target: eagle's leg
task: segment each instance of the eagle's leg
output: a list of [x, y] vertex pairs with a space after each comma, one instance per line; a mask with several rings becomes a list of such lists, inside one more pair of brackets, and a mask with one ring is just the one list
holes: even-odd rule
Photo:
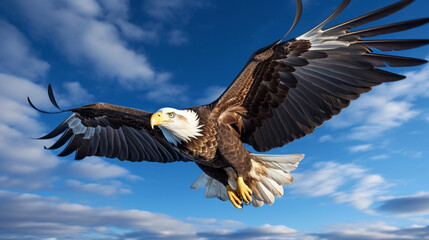
[[229, 199], [234, 206], [239, 209], [242, 209], [242, 202], [239, 197], [238, 195], [237, 197], [237, 192], [228, 185], [227, 184], [226, 188]]
[[251, 198], [252, 192], [252, 190], [245, 184], [243, 179], [242, 177], [238, 177], [237, 182], [237, 192], [240, 197], [246, 202], [248, 203], [252, 201], [252, 196]]

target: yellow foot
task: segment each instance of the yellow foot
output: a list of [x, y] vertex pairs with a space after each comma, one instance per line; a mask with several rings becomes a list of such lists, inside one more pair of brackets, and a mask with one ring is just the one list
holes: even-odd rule
[[236, 191], [233, 189], [228, 185], [226, 186], [227, 192], [227, 196], [228, 194], [229, 199], [234, 206], [239, 209], [242, 209], [242, 202], [238, 196], [237, 195]]
[[245, 202], [250, 203], [252, 200], [252, 196], [251, 198], [252, 192], [252, 190], [245, 184], [243, 179], [242, 177], [238, 177], [237, 182], [237, 192], [238, 194]]

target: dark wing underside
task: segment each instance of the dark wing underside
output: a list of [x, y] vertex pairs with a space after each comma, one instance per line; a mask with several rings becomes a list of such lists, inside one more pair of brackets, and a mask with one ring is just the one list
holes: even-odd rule
[[[65, 145], [67, 145], [58, 156], [66, 156], [75, 151], [75, 159], [82, 159], [87, 156], [101, 156], [111, 158], [117, 158], [121, 160], [138, 161], [164, 162], [183, 161], [190, 161], [178, 149], [167, 142], [162, 133], [158, 128], [154, 129], [150, 128], [150, 121], [151, 113], [135, 109], [129, 108], [103, 103], [93, 104], [69, 110], [74, 112], [54, 130], [39, 139], [50, 139], [62, 134], [62, 135], [49, 149], [57, 149]], [[49, 85], [48, 91], [52, 104], [58, 108], [52, 93], [52, 89]], [[35, 108], [33, 104], [29, 101], [30, 105]]]
[[[402, 31], [422, 25], [428, 22], [428, 18], [414, 20], [353, 31], [348, 30], [387, 16], [407, 6], [413, 0], [404, 0], [378, 10], [326, 29], [321, 29], [341, 13], [351, 0], [344, 0], [334, 13], [313, 29], [297, 38], [287, 41], [275, 43], [254, 53], [244, 68], [234, 81], [218, 100], [212, 103], [214, 116], [227, 120], [226, 124], [232, 125], [230, 129], [236, 129], [242, 141], [251, 145], [258, 151], [266, 151], [272, 148], [279, 147], [294, 140], [313, 132], [315, 128], [348, 106], [351, 100], [357, 99], [361, 94], [370, 91], [373, 86], [386, 82], [401, 80], [404, 76], [385, 71], [378, 68], [389, 66], [393, 67], [412, 66], [423, 64], [426, 60], [374, 53], [373, 49], [381, 51], [404, 50], [418, 47], [427, 44], [429, 40], [412, 39], [394, 40], [361, 40], [361, 38], [375, 36]], [[235, 122], [223, 115], [235, 107], [241, 118]]]

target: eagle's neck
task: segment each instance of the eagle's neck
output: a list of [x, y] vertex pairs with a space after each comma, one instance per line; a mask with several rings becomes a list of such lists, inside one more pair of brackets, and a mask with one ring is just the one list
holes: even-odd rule
[[177, 118], [173, 123], [164, 124], [161, 126], [159, 126], [163, 133], [163, 134], [167, 141], [177, 146], [179, 144], [186, 143], [200, 136], [203, 136], [202, 131], [203, 125], [200, 124], [199, 117], [197, 113], [191, 110], [182, 110], [178, 113]]

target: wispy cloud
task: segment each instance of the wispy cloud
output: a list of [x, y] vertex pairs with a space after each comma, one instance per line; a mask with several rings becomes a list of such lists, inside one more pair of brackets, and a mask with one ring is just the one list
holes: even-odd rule
[[368, 213], [374, 213], [374, 211], [369, 209], [371, 205], [375, 200], [377, 196], [379, 196], [384, 193], [386, 189], [389, 185], [380, 175], [373, 174], [369, 175], [363, 176], [351, 190], [334, 193], [335, 200], [340, 203], [349, 203], [353, 206], [360, 210], [366, 211]]
[[372, 144], [364, 144], [362, 145], [358, 145], [350, 147], [349, 146], [349, 150], [351, 153], [362, 152], [367, 151], [371, 149], [372, 149]]
[[384, 154], [380, 154], [382, 155], [378, 155], [371, 157], [371, 159], [376, 160], [387, 159], [388, 157], [388, 155]]
[[4, 20], [0, 20], [0, 34], [1, 38], [0, 51], [0, 72], [33, 79], [46, 74], [50, 66], [48, 63], [37, 58], [31, 49], [29, 41], [26, 38], [17, 28]]
[[63, 100], [64, 106], [72, 106], [72, 105], [76, 106], [79, 104], [89, 104], [94, 98], [95, 97], [91, 94], [84, 88], [82, 86], [79, 82], [64, 82], [63, 85], [65, 92], [64, 97], [57, 98], [61, 101], [62, 100]]
[[375, 200], [378, 197], [385, 192], [386, 187], [389, 187], [384, 178], [379, 175], [368, 173], [368, 170], [354, 164], [341, 164], [334, 162], [322, 162], [314, 165], [312, 170], [294, 174], [295, 180], [291, 187], [293, 193], [306, 195], [314, 197], [323, 196], [329, 196], [339, 203], [348, 203], [360, 210], [369, 211], [368, 209]]
[[332, 141], [333, 139], [333, 137], [332, 136], [328, 134], [328, 135], [321, 136], [319, 139], [319, 142], [323, 142]]
[[165, 0], [163, 1], [151, 0], [146, 1], [143, 9], [147, 14], [155, 19], [163, 21], [175, 21], [180, 19], [180, 21], [182, 24], [187, 22], [190, 18], [191, 14], [195, 11], [203, 7], [210, 5], [209, 1], [203, 0], [204, 1], [181, 0]]
[[189, 40], [183, 31], [179, 30], [173, 30], [171, 31], [170, 31], [168, 35], [169, 35], [168, 42], [172, 45], [180, 46], [181, 45], [185, 44], [189, 42]]

